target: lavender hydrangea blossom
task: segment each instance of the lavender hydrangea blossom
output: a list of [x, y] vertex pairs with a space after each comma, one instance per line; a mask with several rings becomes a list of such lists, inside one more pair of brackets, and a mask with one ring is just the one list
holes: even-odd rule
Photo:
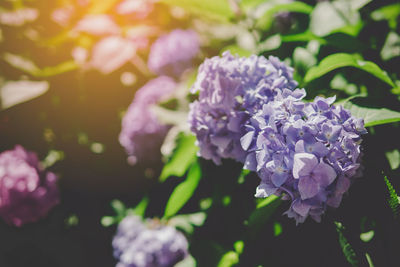
[[0, 154], [0, 216], [9, 224], [19, 227], [27, 223], [35, 222], [46, 215], [59, 201], [59, 192], [56, 184], [57, 178], [55, 174], [51, 172], [47, 172], [41, 168], [36, 154], [27, 151], [22, 147], [18, 145], [12, 150], [6, 151]]
[[114, 250], [114, 255], [119, 261], [116, 267], [169, 267], [174, 265], [183, 259], [188, 255], [188, 243], [184, 235], [171, 226], [161, 226], [157, 220], [148, 220], [144, 224], [138, 216], [128, 216], [123, 219], [119, 225], [115, 236], [112, 243]]
[[161, 124], [158, 120], [156, 115], [152, 113], [150, 107], [168, 97], [176, 89], [176, 84], [173, 79], [166, 76], [161, 76], [150, 81], [136, 92], [134, 100], [129, 107], [122, 121], [122, 129], [119, 138], [119, 142], [125, 149], [128, 155], [128, 162], [133, 165], [139, 161], [143, 162], [150, 161], [154, 161], [156, 155], [158, 155], [164, 138], [169, 128], [168, 126]]
[[198, 35], [193, 30], [188, 30], [176, 29], [169, 33], [158, 38], [152, 45], [148, 60], [148, 66], [150, 70], [159, 75], [166, 75], [174, 77], [178, 77], [187, 69], [193, 66], [193, 61], [200, 51], [200, 47]]
[[224, 52], [222, 57], [214, 57], [210, 59], [206, 59], [199, 69], [197, 79], [192, 89], [192, 93], [199, 92], [199, 99], [190, 105], [189, 122], [192, 132], [196, 135], [199, 148], [199, 155], [207, 159], [211, 159], [217, 164], [221, 164], [221, 158], [231, 158], [241, 162], [247, 157], [240, 143], [240, 138], [248, 131], [244, 126], [247, 120], [261, 108], [263, 104], [273, 100], [277, 93], [285, 89], [292, 90], [298, 85], [293, 79], [293, 69], [280, 62], [278, 58], [272, 57], [266, 58], [262, 56], [240, 57], [232, 55], [228, 52]]
[[362, 119], [355, 119], [350, 113], [341, 106], [332, 105], [335, 99], [318, 97], [312, 103], [305, 103], [301, 101], [306, 91], [298, 89], [294, 91], [284, 90], [276, 96], [274, 101], [267, 103], [253, 117], [246, 126], [249, 132], [241, 138], [242, 147], [248, 152], [245, 164], [246, 168], [257, 172], [261, 178], [261, 182], [257, 189], [256, 197], [266, 197], [272, 194], [279, 195], [284, 193], [284, 199], [291, 199], [292, 203], [286, 214], [295, 219], [297, 223], [302, 222], [309, 216], [319, 222], [327, 206], [339, 207], [343, 194], [349, 189], [351, 181], [360, 175], [360, 167], [361, 153], [360, 149], [361, 135], [366, 133]]

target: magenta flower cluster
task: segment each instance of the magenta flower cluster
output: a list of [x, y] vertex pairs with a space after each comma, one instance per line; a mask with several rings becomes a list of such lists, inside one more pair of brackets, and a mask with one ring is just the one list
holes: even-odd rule
[[119, 261], [116, 267], [166, 267], [173, 266], [178, 262], [185, 258], [188, 254], [188, 243], [184, 235], [171, 226], [162, 226], [155, 220], [148, 220], [144, 223], [139, 217], [131, 215], [124, 218], [118, 226], [117, 232], [112, 243], [114, 250], [114, 255]]
[[119, 138], [120, 143], [125, 149], [128, 155], [128, 162], [133, 165], [140, 161], [142, 162], [151, 161], [159, 157], [154, 156], [160, 154], [160, 148], [169, 127], [160, 123], [156, 115], [151, 110], [151, 106], [158, 103], [172, 94], [176, 87], [176, 83], [172, 78], [165, 76], [161, 76], [150, 81], [136, 92], [134, 100], [129, 107], [122, 121], [122, 129]]
[[19, 227], [27, 223], [35, 222], [44, 217], [55, 205], [59, 203], [59, 193], [57, 185], [57, 178], [54, 173], [43, 170], [39, 163], [36, 154], [27, 151], [20, 146], [16, 146], [13, 150], [6, 151], [0, 154], [0, 217], [9, 224]]
[[205, 61], [201, 67], [194, 88], [194, 92], [199, 91], [199, 100], [192, 104], [189, 119], [192, 131], [197, 137], [197, 142], [200, 148], [199, 155], [220, 164], [222, 158], [232, 158], [244, 163], [244, 168], [257, 172], [261, 180], [254, 196], [264, 198], [274, 194], [291, 201], [290, 209], [285, 213], [298, 222], [304, 222], [308, 216], [319, 222], [327, 206], [338, 207], [344, 193], [348, 190], [352, 180], [360, 175], [361, 135], [366, 133], [362, 119], [357, 119], [341, 106], [333, 106], [334, 98], [316, 97], [313, 102], [307, 103], [302, 100], [306, 95], [305, 89], [295, 89], [296, 83], [292, 78], [292, 70], [275, 58], [266, 59], [262, 57], [239, 58], [226, 53], [221, 57], [216, 57]]

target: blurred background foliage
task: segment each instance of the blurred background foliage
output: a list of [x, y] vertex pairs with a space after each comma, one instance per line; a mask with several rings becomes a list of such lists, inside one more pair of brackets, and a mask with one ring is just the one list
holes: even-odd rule
[[[130, 13], [119, 12], [118, 7], [122, 1], [105, 0], [5, 0], [0, 3], [0, 73], [1, 101], [0, 124], [0, 151], [10, 149], [18, 144], [37, 152], [45, 165], [61, 176], [62, 203], [43, 221], [17, 230], [0, 222], [0, 266], [113, 266], [111, 240], [117, 223], [127, 214], [134, 212], [150, 217], [160, 217], [187, 233], [190, 244], [190, 252], [199, 266], [397, 266], [399, 242], [400, 142], [400, 38], [399, 34], [400, 4], [396, 1], [346, 0], [325, 1], [233, 0], [173, 0], [145, 1]], [[293, 67], [300, 88], [306, 87], [309, 101], [318, 95], [334, 96], [355, 116], [364, 118], [369, 134], [364, 137], [364, 175], [354, 184], [338, 209], [328, 211], [320, 224], [310, 220], [299, 226], [281, 214], [289, 207], [277, 198], [258, 200], [252, 197], [259, 180], [256, 174], [242, 171], [240, 164], [226, 160], [221, 167], [196, 157], [195, 138], [187, 132], [182, 114], [187, 113], [187, 102], [195, 97], [188, 92], [196, 71], [180, 76], [181, 93], [174, 96], [174, 102], [184, 103], [181, 109], [167, 101], [158, 107], [160, 119], [176, 126], [179, 133], [172, 138], [172, 153], [155, 155], [159, 163], [130, 166], [118, 141], [122, 117], [137, 89], [156, 76], [148, 70], [146, 63], [151, 44], [161, 35], [176, 28], [192, 28], [201, 38], [201, 54], [197, 60], [197, 67], [204, 58], [220, 54], [226, 50], [242, 55], [275, 55]], [[96, 46], [104, 38], [117, 36], [131, 41], [135, 48], [133, 54], [109, 47], [96, 55]], [[95, 24], [82, 27], [82, 21], [90, 15], [108, 15], [112, 22], [100, 27]]]

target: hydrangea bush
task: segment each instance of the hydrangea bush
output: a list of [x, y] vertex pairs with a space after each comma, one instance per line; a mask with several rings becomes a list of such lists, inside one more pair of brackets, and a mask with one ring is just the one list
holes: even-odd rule
[[[52, 1], [0, 1], [0, 204], [0, 266], [57, 266], [177, 266], [398, 266], [400, 147], [398, 140], [400, 134], [399, 1], [337, 0], [328, 1], [256, 0], [178, 0], [168, 1], [142, 0], [90, 1], [86, 0]], [[31, 153], [18, 145], [10, 151], [17, 143], [36, 150]], [[35, 153], [46, 155], [40, 163]]]

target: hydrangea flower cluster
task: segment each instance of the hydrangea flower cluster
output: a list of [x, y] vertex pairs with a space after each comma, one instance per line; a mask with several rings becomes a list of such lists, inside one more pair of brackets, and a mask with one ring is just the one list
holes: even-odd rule
[[160, 123], [156, 115], [150, 110], [151, 106], [162, 101], [164, 99], [171, 95], [171, 93], [176, 89], [176, 84], [172, 78], [165, 76], [161, 76], [150, 81], [136, 92], [134, 100], [129, 107], [122, 121], [122, 129], [119, 138], [120, 143], [125, 149], [128, 155], [128, 162], [133, 165], [135, 165], [139, 159], [141, 162], [152, 161], [159, 152], [161, 145], [169, 127]]
[[199, 68], [197, 79], [192, 89], [192, 93], [199, 92], [199, 99], [191, 104], [189, 118], [191, 130], [197, 137], [197, 141], [200, 148], [199, 155], [207, 159], [211, 159], [217, 164], [221, 164], [221, 159], [230, 158], [243, 162], [246, 157], [246, 152], [241, 148], [240, 139], [244, 134], [246, 130], [244, 126], [247, 120], [266, 103], [274, 99], [278, 92], [284, 89], [292, 90], [298, 85], [293, 79], [293, 70], [275, 57], [266, 58], [262, 56], [241, 57], [233, 56], [228, 51], [223, 53], [222, 57], [214, 57], [206, 60]]
[[257, 189], [256, 197], [266, 197], [272, 194], [279, 195], [284, 193], [292, 199], [291, 208], [285, 213], [290, 217], [294, 217], [297, 223], [302, 222], [310, 215], [314, 220], [319, 222], [327, 206], [339, 207], [343, 194], [349, 189], [351, 181], [360, 174], [360, 147], [361, 139], [360, 135], [366, 133], [362, 119], [356, 119], [346, 110], [341, 106], [331, 106], [335, 99], [318, 97], [312, 103], [304, 103], [301, 99], [306, 95], [304, 90], [297, 89], [293, 91], [285, 90], [272, 101], [266, 104], [249, 122], [246, 126], [249, 132], [241, 138], [242, 146], [249, 153], [245, 163], [245, 167], [258, 173], [261, 182]]
[[26, 151], [22, 146], [17, 146], [12, 150], [6, 151], [0, 154], [0, 216], [9, 224], [19, 227], [26, 223], [35, 222], [46, 215], [59, 201], [59, 192], [56, 184], [57, 178], [55, 174], [51, 172], [47, 172], [42, 169], [37, 158], [36, 154]]
[[114, 250], [114, 255], [119, 261], [116, 267], [169, 267], [174, 265], [183, 259], [188, 255], [188, 242], [182, 233], [170, 226], [161, 226], [156, 220], [149, 220], [144, 224], [138, 216], [126, 216], [120, 223], [112, 243]]
[[171, 32], [158, 38], [152, 45], [148, 60], [148, 66], [150, 70], [159, 75], [166, 75], [174, 77], [178, 77], [188, 68], [192, 67], [194, 58], [198, 55], [200, 48], [198, 35], [194, 31], [190, 30], [175, 29]]
[[273, 194], [292, 200], [290, 208], [286, 213], [289, 217], [293, 217], [297, 223], [302, 222], [310, 215], [314, 220], [319, 221], [327, 206], [338, 207], [344, 194], [348, 189], [352, 180], [360, 174], [361, 150], [360, 152], [361, 135], [366, 133], [362, 119], [356, 119], [341, 106], [333, 106], [336, 97], [328, 98], [317, 97], [312, 103], [306, 103], [302, 100], [306, 95], [305, 89], [294, 89], [297, 83], [292, 80], [292, 70], [275, 58], [266, 59], [262, 57], [239, 58], [225, 53], [222, 58], [213, 58], [205, 61], [201, 67], [193, 91], [200, 91], [199, 100], [192, 105], [189, 120], [192, 131], [196, 134], [201, 156], [219, 164], [222, 158], [233, 158], [244, 163], [244, 168], [257, 172], [261, 180], [254, 196], [263, 198]]

